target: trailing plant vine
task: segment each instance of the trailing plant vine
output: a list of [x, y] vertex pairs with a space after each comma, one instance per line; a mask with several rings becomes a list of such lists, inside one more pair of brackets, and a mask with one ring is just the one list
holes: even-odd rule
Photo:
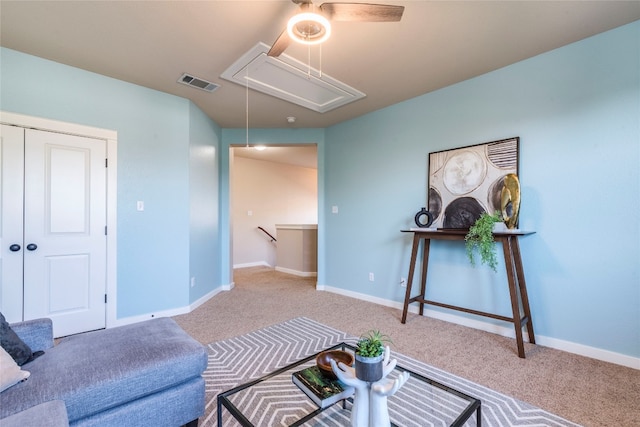
[[467, 255], [472, 265], [475, 265], [474, 253], [477, 250], [480, 256], [481, 262], [487, 265], [497, 272], [497, 258], [494, 238], [493, 233], [494, 224], [503, 221], [499, 212], [493, 214], [483, 213], [470, 228], [465, 238]]

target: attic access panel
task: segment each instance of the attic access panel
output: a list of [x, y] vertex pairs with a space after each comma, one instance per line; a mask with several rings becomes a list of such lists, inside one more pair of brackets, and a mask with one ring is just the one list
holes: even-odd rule
[[323, 113], [365, 97], [365, 94], [315, 69], [310, 69], [308, 65], [285, 54], [275, 57], [269, 57], [267, 53], [271, 47], [263, 43], [258, 43], [225, 71], [220, 77], [243, 86], [248, 84], [250, 88], [318, 112]]

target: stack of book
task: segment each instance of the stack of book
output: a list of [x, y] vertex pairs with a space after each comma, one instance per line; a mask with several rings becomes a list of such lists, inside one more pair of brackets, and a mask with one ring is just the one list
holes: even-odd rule
[[352, 396], [354, 392], [354, 388], [343, 383], [336, 379], [330, 378], [321, 372], [317, 365], [315, 365], [296, 372], [292, 373], [292, 381], [319, 407], [323, 409], [339, 401]]

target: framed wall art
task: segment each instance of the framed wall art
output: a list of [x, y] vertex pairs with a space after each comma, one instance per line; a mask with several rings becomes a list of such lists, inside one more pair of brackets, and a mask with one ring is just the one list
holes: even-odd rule
[[429, 153], [428, 164], [428, 194], [427, 198], [428, 208], [434, 219], [432, 227], [450, 229], [468, 229], [483, 212], [492, 213], [501, 210], [501, 193], [505, 176], [510, 173], [519, 174], [519, 137], [507, 139], [442, 151]]

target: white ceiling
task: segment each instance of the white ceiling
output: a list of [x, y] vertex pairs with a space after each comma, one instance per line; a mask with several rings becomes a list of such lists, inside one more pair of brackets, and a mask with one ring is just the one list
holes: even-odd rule
[[[374, 1], [370, 2], [405, 5], [404, 17], [397, 23], [360, 23], [334, 22], [332, 38], [322, 46], [322, 71], [365, 93], [365, 98], [326, 113], [318, 113], [252, 90], [249, 97], [250, 127], [325, 127], [482, 74], [636, 20], [640, 19], [640, 1]], [[223, 71], [259, 41], [271, 45], [283, 29], [288, 18], [297, 11], [297, 6], [288, 0], [273, 1], [14, 1], [0, 0], [0, 42], [2, 46], [190, 99], [223, 128], [245, 128], [245, 88], [220, 78]], [[185, 72], [221, 85], [214, 93], [207, 93], [175, 82]], [[319, 49], [291, 45], [285, 53], [319, 68]], [[286, 116], [298, 117], [294, 124], [287, 123]]]

